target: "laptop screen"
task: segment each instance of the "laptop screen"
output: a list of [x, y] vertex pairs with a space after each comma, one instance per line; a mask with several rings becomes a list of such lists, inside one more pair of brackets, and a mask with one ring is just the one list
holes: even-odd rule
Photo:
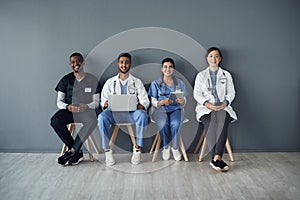
[[133, 111], [137, 109], [137, 96], [133, 94], [121, 94], [123, 95], [115, 94], [111, 94], [113, 95], [109, 95], [108, 102], [108, 109], [112, 111]]

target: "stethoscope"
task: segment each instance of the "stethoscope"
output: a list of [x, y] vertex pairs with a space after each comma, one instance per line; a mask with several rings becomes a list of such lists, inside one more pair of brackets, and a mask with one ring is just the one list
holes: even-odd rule
[[[170, 93], [171, 91], [172, 93], [172, 89], [170, 87], [170, 91], [169, 93], [165, 92], [167, 91], [167, 87], [165, 83], [163, 82], [162, 82], [159, 84], [160, 92], [161, 90], [160, 95], [161, 96], [169, 97]], [[178, 83], [176, 86], [174, 84], [174, 91], [182, 91]]]
[[136, 94], [136, 89], [135, 82], [134, 79], [131, 85], [128, 85], [128, 90], [129, 94]]
[[[222, 73], [223, 77], [220, 78], [220, 81], [223, 85], [225, 82], [225, 98], [227, 97], [228, 89], [228, 80], [226, 75], [225, 74], [224, 70], [222, 68]], [[208, 85], [208, 89], [207, 87], [208, 91], [212, 92], [210, 91], [212, 91], [211, 81], [209, 77], [210, 75], [208, 76], [207, 74], [210, 74], [208, 73], [206, 73], [207, 78]]]
[[[136, 92], [136, 90], [135, 81], [133, 80], [132, 84], [128, 86], [128, 90], [129, 94], [135, 94]], [[116, 94], [116, 80], [114, 80], [113, 89], [113, 94]]]
[[114, 80], [113, 89], [113, 94], [116, 94], [116, 80]]
[[160, 96], [169, 96], [170, 94], [171, 93], [166, 93], [167, 88], [165, 84], [166, 83], [161, 82], [159, 85], [161, 93], [160, 92]]

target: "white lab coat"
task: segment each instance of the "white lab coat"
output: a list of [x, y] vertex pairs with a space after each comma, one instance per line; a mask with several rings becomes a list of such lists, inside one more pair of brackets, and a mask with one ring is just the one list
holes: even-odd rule
[[[212, 83], [208, 67], [206, 69], [198, 73], [195, 80], [193, 95], [195, 100], [197, 101], [197, 105], [195, 110], [196, 112], [196, 118], [199, 122], [202, 116], [211, 112], [211, 110], [207, 108], [204, 104], [207, 100], [208, 101], [214, 104], [216, 100], [212, 94], [211, 86], [212, 88]], [[217, 74], [216, 88], [219, 99], [222, 103], [226, 100], [230, 103], [226, 106], [224, 110], [229, 113], [230, 117], [232, 117], [233, 121], [237, 120], [237, 116], [235, 112], [231, 106], [231, 104], [235, 97], [235, 91], [233, 81], [230, 73], [220, 67]]]
[[[145, 108], [146, 110], [148, 107], [150, 102], [148, 96], [148, 95], [142, 82], [139, 78], [134, 77], [133, 75], [129, 74], [127, 87], [127, 93], [129, 93], [129, 89], [128, 87], [133, 87], [134, 85], [135, 94], [137, 95], [139, 103], [142, 104]], [[101, 105], [103, 109], [104, 105], [104, 104], [107, 99], [108, 101], [108, 97], [109, 95], [114, 93], [114, 91], [117, 94], [121, 94], [121, 87], [119, 79], [119, 74], [117, 74], [117, 75], [108, 79], [105, 83], [102, 89], [101, 96]], [[115, 91], [114, 90], [115, 87]]]

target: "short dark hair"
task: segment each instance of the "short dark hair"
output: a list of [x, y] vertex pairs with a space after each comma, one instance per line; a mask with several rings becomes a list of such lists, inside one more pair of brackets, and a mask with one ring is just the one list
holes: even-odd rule
[[130, 62], [131, 60], [131, 55], [129, 54], [129, 53], [125, 52], [121, 53], [118, 57], [118, 62], [121, 57], [125, 57], [129, 58]]
[[71, 58], [72, 57], [77, 56], [81, 58], [83, 62], [84, 60], [84, 59], [81, 53], [77, 52], [72, 53], [70, 56], [70, 60]]
[[166, 58], [162, 60], [161, 65], [163, 68], [163, 64], [166, 62], [171, 62], [173, 66], [174, 70], [175, 68], [175, 63], [173, 59], [171, 58]]

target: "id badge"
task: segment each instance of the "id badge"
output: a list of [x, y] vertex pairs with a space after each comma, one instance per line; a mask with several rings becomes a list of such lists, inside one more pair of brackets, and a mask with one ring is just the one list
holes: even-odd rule
[[85, 88], [85, 92], [88, 93], [90, 93], [91, 92], [91, 88]]

